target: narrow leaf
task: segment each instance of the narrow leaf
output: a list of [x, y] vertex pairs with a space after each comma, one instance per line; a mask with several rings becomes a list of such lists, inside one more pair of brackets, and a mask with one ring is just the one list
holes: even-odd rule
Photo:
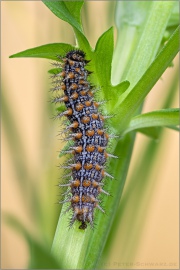
[[130, 121], [129, 125], [125, 131], [124, 131], [123, 135], [131, 131], [145, 128], [152, 127], [158, 127], [173, 126], [177, 126], [179, 123], [179, 109], [162, 109], [164, 110], [155, 111], [143, 114], [136, 116]]
[[113, 34], [113, 28], [111, 27], [108, 31], [104, 32], [102, 36], [98, 39], [95, 50], [96, 57], [95, 64], [96, 62], [96, 66], [95, 66], [97, 74], [99, 74], [102, 76], [98, 76], [102, 79], [101, 84], [103, 86], [109, 85], [111, 81], [111, 67], [113, 51], [114, 47]]
[[55, 60], [59, 59], [56, 57], [58, 56], [63, 56], [70, 50], [76, 49], [74, 47], [68, 44], [62, 43], [54, 43], [52, 44], [48, 44], [40, 46], [23, 51], [10, 56], [10, 58], [23, 57], [30, 57], [43, 58]]
[[167, 43], [158, 55], [154, 61], [144, 74], [142, 77], [130, 92], [129, 94], [125, 96], [123, 100], [116, 104], [114, 110], [118, 112], [119, 116], [120, 116], [121, 126], [119, 126], [119, 131], [123, 129], [135, 112], [141, 104], [146, 96], [161, 76], [170, 63], [171, 63], [178, 52], [179, 50], [179, 27], [178, 27]]
[[58, 17], [63, 20], [67, 22], [72, 26], [76, 28], [81, 32], [82, 32], [82, 28], [81, 24], [80, 13], [82, 6], [84, 2], [82, 1], [66, 1], [68, 2], [62, 1], [43, 1], [44, 4]]
[[84, 1], [43, 1], [44, 3], [56, 16], [70, 24], [73, 28], [77, 39], [77, 45], [86, 52], [88, 56], [89, 56], [91, 49], [90, 45], [87, 39], [83, 33], [82, 25], [81, 22], [81, 18], [80, 14], [82, 6], [84, 3]]

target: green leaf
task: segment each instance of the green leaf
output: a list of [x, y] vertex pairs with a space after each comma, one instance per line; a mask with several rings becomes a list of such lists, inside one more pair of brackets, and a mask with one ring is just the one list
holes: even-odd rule
[[81, 23], [80, 13], [82, 6], [84, 3], [84, 1], [66, 1], [68, 2], [62, 1], [43, 1], [44, 4], [58, 17], [63, 20], [67, 22], [72, 26], [76, 28], [81, 32], [82, 32], [82, 28]]
[[96, 85], [100, 85], [101, 89], [101, 91], [98, 95], [104, 100], [110, 100], [104, 107], [104, 113], [111, 113], [111, 108], [113, 108], [115, 103], [116, 103], [120, 95], [126, 91], [130, 84], [128, 81], [121, 82], [121, 83], [115, 86], [111, 86], [111, 69], [113, 52], [114, 46], [114, 42], [113, 27], [112, 27], [102, 34], [98, 40], [96, 45], [95, 50], [92, 56], [92, 64], [91, 68], [94, 72], [92, 75], [92, 81], [94, 81]]
[[143, 101], [146, 96], [152, 88], [154, 85], [162, 75], [165, 70], [172, 61], [178, 52], [179, 50], [179, 27], [178, 27], [167, 43], [158, 55], [154, 61], [131, 91], [120, 100], [116, 104], [115, 108], [114, 109], [116, 113], [117, 111], [120, 117], [121, 125], [120, 127], [119, 125], [119, 132], [121, 132], [127, 124], [131, 118]]
[[78, 29], [74, 28], [75, 35], [77, 40], [77, 46], [85, 52], [87, 57], [90, 57], [91, 60], [92, 50], [92, 49], [87, 39]]
[[84, 3], [84, 1], [43, 1], [46, 6], [58, 17], [63, 20], [67, 22], [73, 27], [77, 40], [78, 46], [86, 52], [89, 57], [91, 50], [91, 49], [90, 45], [87, 39], [83, 33], [83, 29], [82, 29], [80, 13], [82, 6]]
[[103, 87], [104, 87], [111, 84], [111, 68], [112, 60], [114, 45], [113, 27], [110, 28], [110, 29], [103, 33], [101, 37], [98, 40], [95, 49], [95, 67], [97, 74], [99, 74], [100, 81], [100, 85]]
[[48, 44], [40, 46], [33, 48], [17, 53], [10, 56], [10, 58], [23, 57], [30, 57], [43, 58], [55, 60], [58, 60], [57, 56], [63, 56], [69, 51], [74, 49], [76, 48], [68, 44], [62, 43], [54, 43], [52, 44]]
[[136, 116], [132, 118], [126, 130], [124, 131], [123, 135], [134, 130], [145, 129], [145, 128], [154, 127], [176, 126], [179, 124], [179, 109], [161, 109], [163, 110], [155, 111], [139, 115]]

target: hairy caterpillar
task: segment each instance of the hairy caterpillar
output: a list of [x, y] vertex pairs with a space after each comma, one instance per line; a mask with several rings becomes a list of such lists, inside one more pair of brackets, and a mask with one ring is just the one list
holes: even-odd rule
[[103, 212], [105, 211], [100, 207], [100, 202], [97, 197], [101, 193], [110, 194], [102, 188], [103, 184], [102, 181], [105, 176], [112, 178], [114, 178], [106, 172], [104, 166], [108, 156], [116, 157], [107, 153], [106, 149], [110, 135], [107, 134], [104, 128], [104, 121], [106, 117], [101, 115], [98, 111], [98, 107], [100, 103], [94, 101], [92, 89], [93, 87], [87, 79], [91, 72], [86, 69], [86, 66], [89, 61], [85, 59], [85, 52], [78, 50], [73, 50], [68, 52], [65, 57], [61, 58], [62, 62], [59, 66], [62, 68], [61, 72], [53, 76], [53, 81], [56, 85], [53, 89], [53, 91], [63, 91], [63, 96], [58, 95], [53, 100], [54, 103], [60, 102], [64, 102], [66, 109], [64, 112], [58, 114], [57, 117], [66, 116], [70, 123], [67, 127], [69, 131], [69, 139], [74, 140], [74, 145], [65, 153], [70, 153], [73, 155], [73, 159], [64, 168], [72, 170], [71, 176], [69, 182], [66, 184], [62, 184], [59, 186], [68, 186], [70, 197], [64, 200], [63, 202], [71, 202], [68, 210], [72, 209], [73, 213], [70, 223], [71, 226], [77, 220], [81, 222], [80, 229], [87, 229], [87, 222], [93, 227], [94, 213], [95, 208], [97, 208]]

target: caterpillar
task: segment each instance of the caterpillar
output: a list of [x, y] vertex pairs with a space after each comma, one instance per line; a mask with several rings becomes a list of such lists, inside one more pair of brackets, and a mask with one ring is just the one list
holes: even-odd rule
[[64, 184], [60, 184], [60, 186], [67, 186], [69, 189], [69, 193], [70, 197], [64, 200], [63, 203], [67, 202], [71, 203], [67, 210], [72, 210], [73, 213], [70, 222], [71, 227], [76, 220], [81, 223], [79, 229], [86, 230], [88, 222], [93, 228], [94, 212], [96, 208], [100, 210], [104, 213], [105, 212], [100, 205], [100, 201], [97, 196], [101, 193], [108, 195], [110, 194], [103, 189], [103, 183], [102, 181], [105, 176], [112, 178], [114, 178], [104, 170], [107, 157], [116, 157], [106, 152], [108, 141], [108, 139], [112, 136], [107, 134], [104, 128], [104, 122], [107, 117], [102, 115], [98, 112], [98, 108], [101, 102], [94, 101], [93, 90], [92, 92], [93, 87], [88, 79], [91, 72], [86, 69], [86, 65], [91, 61], [85, 59], [85, 53], [80, 50], [71, 50], [64, 57], [60, 57], [61, 61], [61, 71], [53, 76], [53, 81], [56, 85], [53, 89], [53, 91], [63, 91], [63, 96], [59, 95], [53, 98], [53, 103], [62, 102], [65, 104], [66, 110], [57, 114], [57, 118], [60, 118], [64, 116], [70, 121], [66, 128], [69, 132], [68, 140], [73, 140], [74, 144], [70, 148], [70, 149], [64, 152], [73, 156], [68, 165], [63, 167], [63, 168], [72, 170], [69, 182]]

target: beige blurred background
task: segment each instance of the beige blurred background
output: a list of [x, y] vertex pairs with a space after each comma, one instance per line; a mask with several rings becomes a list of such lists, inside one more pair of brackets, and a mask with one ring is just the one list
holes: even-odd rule
[[[73, 43], [72, 29], [68, 24], [61, 21], [51, 13], [45, 5], [39, 1], [5, 1], [1, 3], [2, 37], [1, 50], [2, 68], [2, 90], [13, 116], [24, 151], [22, 157], [26, 162], [29, 179], [38, 179], [37, 188], [42, 188], [42, 198], [44, 193], [43, 184], [50, 171], [48, 167], [50, 161], [54, 172], [51, 184], [49, 191], [53, 194], [48, 207], [53, 208], [56, 200], [52, 197], [57, 195], [56, 187], [58, 174], [57, 163], [58, 165], [57, 151], [62, 147], [56, 136], [59, 129], [58, 124], [51, 120], [49, 116], [53, 114], [53, 107], [47, 103], [50, 96], [48, 92], [50, 85], [48, 78], [47, 70], [51, 68], [48, 60], [26, 58], [8, 59], [9, 55], [33, 47], [45, 44], [58, 42]], [[179, 211], [178, 207], [179, 191], [178, 171], [179, 161], [179, 154], [178, 150], [179, 140], [177, 132], [166, 129], [164, 133], [163, 140], [156, 165], [152, 174], [156, 181], [149, 209], [143, 209], [148, 211], [146, 220], [144, 224], [139, 248], [133, 262], [122, 262], [120, 257], [119, 242], [122, 240], [117, 237], [109, 259], [110, 265], [106, 265], [107, 268], [124, 269], [123, 263], [133, 263], [132, 269], [178, 269], [179, 240]], [[30, 229], [36, 231], [35, 225], [28, 217], [21, 192], [18, 186], [16, 170], [12, 155], [12, 150], [2, 121], [2, 180], [1, 185], [2, 211], [12, 213]], [[23, 269], [27, 267], [28, 257], [28, 250], [25, 240], [11, 228], [2, 222], [2, 244], [2, 258], [1, 269]], [[105, 1], [87, 2], [88, 10], [85, 26], [92, 46], [94, 46], [97, 39], [111, 24], [111, 19], [107, 22], [105, 15], [109, 3]], [[163, 79], [159, 81], [147, 98], [144, 111], [159, 109], [164, 89], [173, 77], [174, 71], [179, 64], [176, 58], [175, 69], [169, 68], [164, 75]], [[136, 160], [139, 156], [143, 143], [149, 139], [142, 135], [138, 134], [128, 178], [130, 177]], [[178, 96], [176, 96], [173, 107], [178, 107]], [[14, 136], [12, 129], [9, 135]]]

